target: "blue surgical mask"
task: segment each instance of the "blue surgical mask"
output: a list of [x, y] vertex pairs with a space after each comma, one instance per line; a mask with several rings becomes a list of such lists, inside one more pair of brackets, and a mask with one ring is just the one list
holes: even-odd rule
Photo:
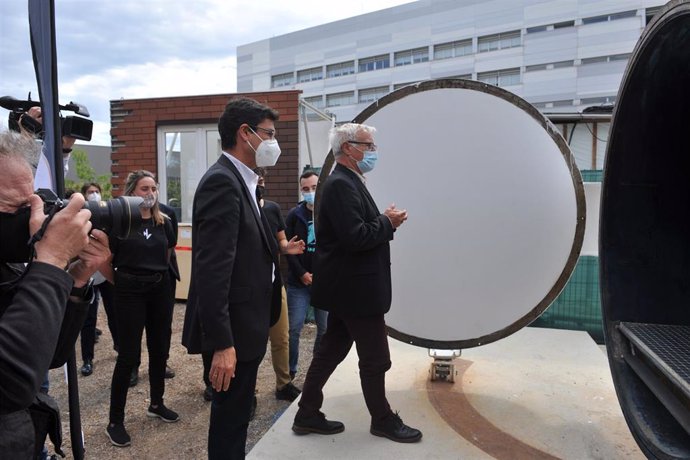
[[373, 170], [375, 167], [378, 156], [376, 151], [364, 151], [364, 158], [356, 163], [363, 175]]
[[303, 192], [302, 194], [304, 198], [304, 201], [308, 204], [313, 205], [315, 201], [315, 192]]

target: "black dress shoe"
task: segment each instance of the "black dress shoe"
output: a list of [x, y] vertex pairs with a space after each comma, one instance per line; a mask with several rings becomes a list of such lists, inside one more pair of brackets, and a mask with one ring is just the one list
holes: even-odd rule
[[174, 378], [176, 374], [175, 373], [171, 368], [166, 365], [166, 367], [164, 377], [166, 379], [170, 379]]
[[131, 373], [129, 382], [129, 386], [132, 387], [136, 386], [138, 384], [139, 378], [138, 372], [138, 368], [134, 368]]
[[422, 436], [421, 431], [410, 427], [404, 424], [397, 412], [391, 412], [388, 416], [381, 420], [376, 422], [372, 421], [370, 429], [370, 433], [376, 436], [385, 437], [396, 442], [407, 443], [412, 443], [421, 440]]
[[92, 360], [86, 360], [80, 370], [81, 373], [83, 377], [90, 376], [93, 372], [93, 364]]
[[293, 423], [292, 430], [297, 434], [302, 435], [312, 433], [328, 435], [336, 434], [344, 431], [344, 424], [338, 421], [327, 420], [324, 414], [319, 411], [314, 415], [306, 417], [300, 414], [298, 410]]
[[284, 400], [292, 402], [301, 394], [301, 390], [291, 383], [289, 383], [277, 390], [276, 388], [275, 395], [278, 400]]
[[213, 389], [211, 385], [207, 385], [203, 393], [203, 397], [205, 401], [212, 401], [213, 395]]

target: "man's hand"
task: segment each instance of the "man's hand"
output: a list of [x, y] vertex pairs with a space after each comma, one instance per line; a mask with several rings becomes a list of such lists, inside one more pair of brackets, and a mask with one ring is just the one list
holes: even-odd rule
[[301, 282], [305, 285], [308, 286], [312, 285], [313, 278], [313, 274], [309, 272], [305, 272], [300, 278]]
[[[48, 225], [42, 239], [35, 244], [36, 256], [37, 261], [51, 264], [63, 270], [72, 258], [79, 254], [79, 252], [89, 244], [89, 233], [91, 229], [90, 219], [91, 215], [90, 211], [83, 209], [84, 199], [81, 194], [75, 193], [66, 207], [55, 214], [52, 220]], [[33, 236], [40, 228], [46, 217], [43, 211], [43, 201], [35, 194], [29, 198], [31, 208], [30, 227], [30, 232]]]
[[68, 271], [73, 278], [75, 287], [81, 287], [86, 284], [91, 276], [105, 263], [110, 260], [111, 256], [109, 245], [108, 236], [102, 231], [94, 228], [91, 233], [89, 243], [78, 255], [78, 260], [69, 267]]
[[282, 254], [296, 255], [303, 254], [305, 249], [305, 244], [303, 240], [299, 239], [299, 236], [295, 236], [287, 242], [287, 246], [283, 249]]
[[395, 204], [391, 204], [384, 212], [384, 213], [389, 219], [394, 229], [399, 227], [402, 223], [406, 221], [408, 217], [407, 210], [400, 210], [396, 209]]
[[230, 385], [232, 379], [235, 375], [236, 361], [237, 363], [235, 348], [231, 346], [230, 348], [215, 351], [213, 356], [209, 377], [211, 384], [216, 391], [227, 391]]

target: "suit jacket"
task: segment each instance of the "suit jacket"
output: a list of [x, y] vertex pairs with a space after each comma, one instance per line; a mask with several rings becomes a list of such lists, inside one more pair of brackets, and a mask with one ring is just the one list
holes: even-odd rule
[[278, 265], [275, 239], [270, 236], [266, 219], [259, 213], [239, 172], [229, 159], [222, 155], [201, 179], [193, 200], [191, 279], [182, 342], [190, 354], [235, 347], [238, 361], [251, 361], [265, 353], [269, 328], [279, 317], [281, 304], [280, 275], [277, 269], [275, 282], [271, 282], [273, 268]]
[[357, 174], [338, 163], [334, 170], [323, 185], [321, 198], [317, 204], [316, 237], [317, 245], [314, 260], [313, 283], [311, 293], [311, 302], [313, 306], [345, 316], [366, 316], [387, 313], [391, 304], [390, 242], [393, 238], [394, 229], [389, 219], [380, 213], [373, 199]]

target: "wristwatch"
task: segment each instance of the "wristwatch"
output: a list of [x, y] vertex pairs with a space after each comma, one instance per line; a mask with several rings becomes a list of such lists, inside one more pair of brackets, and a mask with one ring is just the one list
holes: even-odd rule
[[85, 301], [91, 302], [95, 293], [93, 288], [94, 284], [93, 278], [89, 278], [86, 284], [80, 287], [73, 287], [70, 293], [70, 297], [77, 297], [82, 299]]

